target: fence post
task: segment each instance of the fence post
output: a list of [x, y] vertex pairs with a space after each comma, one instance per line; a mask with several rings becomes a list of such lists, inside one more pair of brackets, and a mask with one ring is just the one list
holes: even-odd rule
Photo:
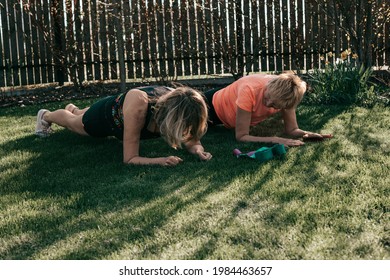
[[64, 31], [63, 24], [63, 10], [60, 5], [59, 0], [54, 0], [51, 7], [52, 17], [54, 20], [54, 51], [55, 73], [55, 80], [60, 86], [64, 85], [65, 80], [65, 76], [63, 60], [64, 56], [63, 47], [63, 43], [64, 43], [62, 39]]

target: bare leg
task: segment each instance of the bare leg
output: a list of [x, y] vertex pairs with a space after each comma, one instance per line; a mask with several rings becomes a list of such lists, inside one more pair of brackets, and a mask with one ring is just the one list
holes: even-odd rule
[[90, 108], [88, 107], [87, 107], [83, 109], [75, 108], [75, 111], [74, 109], [73, 114], [78, 115], [82, 115]]
[[78, 107], [71, 103], [67, 105], [66, 104], [65, 110], [66, 110], [74, 114], [75, 115], [81, 115], [85, 113], [89, 108], [89, 107], [83, 109], [79, 109]]
[[82, 121], [83, 114], [77, 115], [74, 114], [67, 110], [63, 109], [61, 109], [51, 112], [47, 112], [43, 115], [43, 119], [49, 123], [54, 123], [58, 125], [66, 128], [72, 131], [81, 135], [88, 135], [84, 129], [84, 127]]

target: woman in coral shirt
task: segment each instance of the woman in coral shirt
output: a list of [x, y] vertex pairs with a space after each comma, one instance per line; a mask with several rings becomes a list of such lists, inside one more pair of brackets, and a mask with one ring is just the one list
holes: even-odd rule
[[302, 140], [277, 137], [262, 137], [254, 136], [249, 134], [250, 126], [254, 126], [277, 112], [281, 111], [284, 122], [285, 133], [295, 138], [301, 137], [322, 139], [324, 135], [302, 130], [298, 127], [296, 116], [296, 107], [301, 101], [306, 90], [306, 83], [297, 76], [290, 74], [272, 75], [255, 74], [243, 77], [224, 88], [217, 90], [211, 90], [205, 93], [210, 107], [209, 117], [212, 124], [222, 124], [228, 128], [235, 128], [235, 136], [238, 141], [249, 142], [264, 142], [284, 144], [286, 146], [299, 146], [304, 144]]

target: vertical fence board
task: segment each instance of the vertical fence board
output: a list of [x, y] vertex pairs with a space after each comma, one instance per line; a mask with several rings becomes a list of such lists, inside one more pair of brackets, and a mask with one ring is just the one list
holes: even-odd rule
[[182, 47], [181, 24], [180, 11], [179, 0], [173, 0], [172, 4], [173, 16], [172, 20], [173, 28], [174, 48], [174, 55], [175, 73], [176, 77], [178, 76], [182, 76], [183, 72], [182, 63], [183, 62]]
[[[343, 30], [341, 30], [340, 38], [341, 40], [341, 48], [340, 50], [341, 52], [349, 48], [349, 42], [347, 33]], [[344, 25], [345, 25], [345, 22], [341, 23]], [[315, 39], [317, 39], [316, 37]]]
[[173, 77], [174, 77], [175, 73], [174, 52], [174, 37], [173, 30], [174, 32], [172, 17], [173, 12], [171, 4], [171, 0], [164, 0], [164, 13], [165, 23], [164, 21], [165, 29], [165, 35], [166, 51], [166, 55], [168, 70], [168, 76]]
[[164, 12], [162, 0], [157, 0], [156, 3], [156, 18], [157, 34], [158, 62], [158, 69], [156, 69], [158, 72], [158, 76], [164, 78], [167, 76], [166, 63], [166, 38], [164, 33], [165, 29], [164, 24], [164, 17], [165, 13]]
[[384, 29], [385, 49], [383, 55], [385, 56], [385, 60], [384, 65], [390, 67], [390, 20], [386, 20], [385, 23], [384, 27], [385, 31]]
[[318, 54], [317, 58], [319, 62], [319, 67], [323, 67], [324, 65], [324, 60], [326, 52], [327, 47], [326, 38], [326, 16], [324, 12], [321, 12], [321, 10], [319, 7], [319, 17], [318, 22], [319, 28], [318, 33], [319, 31], [319, 35], [317, 39], [318, 41], [317, 46], [318, 44]]
[[182, 45], [182, 49], [184, 68], [184, 75], [187, 76], [191, 75], [191, 68], [189, 38], [189, 30], [188, 25], [189, 27], [188, 6], [188, 1], [186, 0], [181, 0], [180, 12], [181, 16], [181, 29]]
[[133, 6], [132, 5], [133, 25], [134, 31], [133, 29], [134, 42], [133, 47], [134, 45], [134, 53], [135, 75], [136, 78], [142, 78], [143, 73], [142, 70], [142, 62], [141, 41], [141, 36], [140, 9], [140, 1], [138, 0], [132, 2]]
[[260, 70], [264, 72], [268, 71], [267, 60], [267, 42], [266, 27], [267, 29], [265, 13], [266, 9], [266, 0], [259, 0], [259, 28], [260, 32], [261, 60], [261, 65]]
[[252, 0], [250, 1], [251, 13], [251, 17], [252, 15], [251, 22], [252, 44], [252, 71], [257, 72], [260, 70], [259, 65], [260, 42], [259, 35], [259, 8], [256, 0]]
[[327, 30], [326, 31], [327, 48], [326, 61], [328, 61], [330, 63], [334, 63], [334, 57], [335, 41], [334, 39], [336, 36], [335, 28], [336, 29], [333, 19], [331, 17], [327, 16], [326, 21]]
[[23, 12], [20, 3], [15, 4], [15, 14], [17, 30], [16, 32], [18, 45], [18, 63], [17, 67], [19, 68], [20, 78], [20, 84], [23, 85], [27, 85], [26, 57], [24, 39], [23, 26], [22, 21], [23, 23]]
[[147, 39], [149, 47], [149, 54], [148, 52], [150, 63], [150, 74], [146, 77], [157, 77], [158, 61], [158, 57], [156, 44], [157, 42], [156, 38], [158, 39], [156, 36], [156, 26], [155, 13], [156, 13], [154, 4], [153, 0], [149, 0], [146, 7], [147, 11], [146, 15], [147, 15], [146, 19], [147, 27]]
[[204, 2], [205, 8], [204, 6], [205, 12], [205, 20], [204, 24], [205, 28], [206, 44], [207, 69], [207, 74], [213, 74], [214, 72], [214, 62], [213, 41], [212, 19], [212, 17], [211, 11], [212, 5], [211, 0], [205, 0]]
[[91, 14], [92, 14], [90, 10], [90, 1], [83, 1], [82, 12], [83, 10], [83, 17], [82, 21], [83, 31], [83, 43], [84, 55], [83, 60], [85, 64], [85, 68], [86, 80], [91, 81], [89, 80], [93, 80], [92, 60], [91, 31]]
[[85, 77], [84, 72], [84, 62], [83, 55], [84, 51], [83, 46], [83, 33], [81, 32], [82, 28], [81, 17], [81, 12], [80, 1], [74, 1], [74, 6], [75, 30], [77, 30], [75, 33], [75, 45], [77, 48], [76, 54], [75, 56], [76, 60], [76, 64], [77, 78], [79, 81], [84, 81]]
[[242, 2], [240, 1], [236, 1], [236, 18], [237, 16], [236, 25], [236, 44], [237, 68], [238, 66], [237, 72], [236, 72], [239, 76], [244, 74], [245, 69], [243, 68], [245, 67], [244, 62], [244, 44], [243, 23], [243, 11]]
[[[297, 62], [297, 58], [299, 51], [297, 48], [297, 31], [298, 33], [297, 26], [298, 26], [297, 21], [296, 13], [295, 12], [297, 8], [296, 1], [298, 0], [290, 0], [290, 15], [291, 19], [290, 24], [290, 40], [291, 60], [291, 69], [294, 70], [298, 69], [299, 67]], [[306, 47], [306, 51], [308, 50]]]
[[195, 7], [194, 0], [190, 1], [188, 1], [188, 9], [189, 31], [189, 48], [191, 60], [191, 75], [198, 75], [199, 73], [199, 61], [198, 57], [197, 38], [197, 34], [196, 15], [196, 11]]
[[275, 0], [274, 5], [274, 9], [275, 13], [274, 18], [275, 19], [274, 24], [275, 32], [274, 30], [275, 40], [275, 56], [276, 66], [275, 70], [279, 72], [283, 70], [284, 69], [283, 65], [282, 54], [283, 49], [282, 46], [282, 32], [281, 27], [282, 29], [281, 9], [280, 2]]
[[37, 21], [39, 28], [37, 34], [39, 42], [40, 64], [39, 66], [41, 75], [41, 83], [47, 83], [48, 81], [47, 65], [48, 65], [46, 49], [46, 44], [44, 34], [46, 29], [44, 25], [44, 8], [41, 1], [37, 1], [36, 12], [37, 10]]
[[223, 66], [221, 74], [230, 72], [229, 71], [229, 66], [230, 62], [229, 57], [229, 45], [228, 22], [229, 20], [227, 15], [228, 11], [228, 5], [227, 0], [223, 0], [220, 7], [221, 11], [220, 25], [221, 39], [221, 51]]
[[31, 7], [32, 13], [32, 18], [31, 16], [32, 24], [35, 26], [32, 26], [32, 38], [33, 46], [32, 51], [34, 70], [34, 83], [37, 84], [43, 83], [42, 82], [40, 70], [40, 56], [39, 49], [40, 43], [39, 45], [38, 30], [36, 25], [37, 23], [37, 18], [34, 16], [37, 15], [37, 9], [36, 2], [38, 1], [34, 1], [34, 3]]
[[319, 40], [320, 36], [319, 35], [320, 28], [319, 30], [319, 21], [320, 17], [317, 12], [318, 12], [319, 6], [317, 5], [313, 6], [314, 13], [312, 17], [312, 29], [313, 39], [311, 43], [311, 48], [313, 52], [313, 67], [318, 69], [319, 65], [319, 64], [318, 60], [320, 51]]
[[103, 79], [102, 78], [101, 73], [101, 58], [100, 54], [99, 25], [99, 17], [98, 6], [95, 1], [91, 1], [90, 3], [91, 5], [90, 10], [91, 8], [91, 23], [92, 43], [93, 41], [92, 48], [92, 59], [93, 71], [94, 79], [99, 80]]
[[221, 22], [221, 18], [219, 6], [220, 4], [220, 0], [212, 0], [212, 15], [213, 29], [214, 41], [213, 39], [214, 47], [214, 58], [215, 56], [214, 64], [215, 62], [214, 71], [216, 71], [212, 74], [218, 73], [221, 73], [222, 69], [222, 59], [221, 52], [222, 54], [221, 36], [221, 32], [220, 28]]
[[24, 25], [24, 35], [25, 47], [26, 59], [27, 79], [27, 83], [30, 84], [34, 84], [34, 71], [32, 50], [32, 46], [33, 42], [32, 43], [31, 24], [31, 19], [28, 10], [24, 9], [24, 14], [23, 12], [24, 18], [23, 17]]
[[[3, 38], [3, 31], [1, 27], [0, 32], [0, 87], [4, 87], [6, 86], [4, 70], [5, 70], [4, 57], [3, 47], [4, 43]], [[0, 20], [1, 25], [3, 24], [2, 19], [3, 21], [3, 10], [5, 10], [5, 8], [4, 4], [0, 5], [0, 14], [1, 22]]]
[[[65, 20], [63, 1], [56, 0], [51, 2], [50, 10], [50, 14], [52, 21], [52, 27], [53, 33], [51, 36], [52, 48], [52, 52], [53, 58], [52, 62], [54, 66], [53, 73], [55, 82], [62, 86], [64, 84], [67, 77], [64, 63], [66, 58], [65, 57], [65, 51], [66, 47], [65, 38], [65, 25], [64, 18]], [[29, 51], [30, 55], [28, 55], [27, 63], [32, 66], [32, 62], [29, 61], [31, 54], [31, 44], [29, 38], [31, 37], [30, 30], [26, 35], [27, 44], [26, 45]], [[30, 18], [25, 17], [25, 29], [26, 28], [30, 29], [30, 24], [26, 24], [30, 22]], [[29, 77], [31, 68], [28, 66]]]
[[228, 57], [229, 63], [227, 68], [229, 69], [229, 73], [235, 73], [237, 72], [237, 68], [236, 47], [236, 33], [234, 32], [235, 28], [235, 24], [236, 20], [235, 15], [235, 10], [233, 1], [228, 1], [228, 7], [227, 5], [228, 13], [228, 19], [229, 17], [228, 25], [229, 29], [228, 30], [228, 40], [227, 44], [228, 52]]
[[252, 42], [253, 38], [253, 29], [251, 25], [252, 21], [251, 22], [250, 7], [250, 1], [244, 1], [243, 6], [243, 13], [244, 21], [243, 19], [244, 25], [243, 27], [244, 29], [243, 35], [244, 39], [244, 50], [243, 52], [245, 60], [245, 68], [244, 72], [248, 73], [252, 72], [253, 60]]
[[281, 36], [282, 44], [282, 51], [283, 57], [282, 55], [283, 61], [283, 69], [291, 69], [290, 54], [290, 38], [289, 21], [288, 4], [288, 0], [282, 0], [282, 4], [281, 9], [282, 15], [281, 26], [283, 31], [282, 32], [282, 38]]
[[61, 27], [61, 33], [59, 37], [60, 39], [61, 46], [58, 46], [58, 53], [60, 61], [61, 61], [59, 74], [60, 74], [59, 78], [63, 78], [63, 82], [68, 82], [70, 77], [69, 74], [68, 64], [67, 60], [68, 58], [67, 35], [67, 29], [65, 23], [65, 21], [67, 17], [66, 8], [66, 4], [62, 0], [58, 0], [59, 6], [60, 6], [60, 10], [59, 15], [60, 13], [59, 23]]
[[16, 25], [15, 10], [16, 1], [10, 1], [8, 9], [9, 21], [10, 42], [11, 60], [10, 67], [11, 65], [12, 81], [12, 85], [15, 86], [19, 86], [20, 84], [19, 73], [19, 69], [18, 64], [19, 66], [18, 56], [17, 35]]
[[386, 22], [389, 22], [390, 19], [387, 18], [382, 24], [375, 27], [374, 25], [374, 30], [377, 29], [376, 31], [378, 31], [373, 35], [377, 37], [376, 44], [374, 44], [376, 48], [376, 52], [377, 60], [376, 65], [385, 65], [385, 57], [384, 53], [386, 42], [385, 34], [386, 32], [385, 26], [386, 28]]
[[107, 25], [106, 14], [106, 3], [102, 1], [100, 1], [98, 7], [100, 11], [99, 16], [99, 22], [100, 32], [99, 30], [100, 37], [101, 55], [102, 75], [102, 79], [104, 80], [108, 80], [110, 75], [109, 76], [110, 71], [109, 66], [108, 43], [107, 38], [107, 33], [106, 29]]
[[132, 36], [133, 32], [132, 19], [131, 15], [132, 11], [130, 1], [123, 1], [122, 4], [124, 25], [125, 47], [125, 52], [126, 54], [125, 59], [127, 71], [126, 76], [127, 79], [133, 79], [134, 77], [133, 48], [132, 41], [133, 43]]
[[118, 79], [118, 72], [117, 43], [117, 38], [116, 38], [118, 34], [116, 33], [115, 18], [118, 15], [115, 15], [113, 11], [115, 3], [117, 1], [109, 0], [107, 2], [107, 17], [108, 27], [107, 32], [109, 47], [109, 55], [110, 75], [110, 79]]
[[70, 73], [70, 78], [73, 79], [75, 78], [77, 74], [76, 69], [76, 56], [75, 58], [76, 51], [75, 47], [74, 30], [73, 32], [74, 24], [72, 2], [71, 0], [67, 0], [66, 3], [66, 53], [65, 51], [66, 57], [66, 62], [68, 70]]
[[197, 25], [197, 39], [199, 63], [199, 73], [204, 76], [207, 72], [206, 67], [206, 57], [205, 36], [205, 19], [204, 14], [205, 8], [203, 5], [202, 0], [196, 0]]
[[53, 43], [52, 39], [51, 32], [53, 26], [51, 23], [52, 21], [50, 11], [50, 5], [49, 1], [43, 1], [43, 18], [45, 34], [43, 34], [44, 44], [46, 56], [46, 62], [47, 70], [46, 68], [47, 76], [47, 82], [51, 83], [54, 81], [54, 77], [53, 72], [54, 74], [53, 63]]
[[274, 20], [273, 1], [271, 0], [267, 0], [267, 33], [268, 43], [267, 47], [268, 55], [268, 64], [269, 66], [268, 71], [275, 71], [275, 53], [274, 42], [275, 44], [274, 35], [274, 25], [273, 18]]
[[304, 69], [304, 51], [305, 53], [304, 46], [304, 27], [305, 29], [304, 22], [304, 18], [305, 16], [303, 6], [303, 1], [305, 0], [298, 0], [297, 3], [297, 23], [296, 50], [297, 50], [296, 57], [296, 63], [297, 69], [301, 70]]
[[306, 54], [305, 58], [306, 62], [305, 67], [307, 69], [312, 69], [312, 51], [311, 47], [313, 38], [312, 34], [312, 25], [311, 25], [313, 5], [312, 6], [311, 2], [306, 2], [305, 21], [305, 32], [306, 36], [305, 41], [305, 50]]

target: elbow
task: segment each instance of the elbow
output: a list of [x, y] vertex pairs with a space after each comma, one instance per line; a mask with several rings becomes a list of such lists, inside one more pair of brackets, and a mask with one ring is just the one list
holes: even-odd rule
[[244, 142], [245, 140], [245, 136], [247, 135], [237, 134], [235, 135], [236, 141], [240, 142]]
[[135, 164], [134, 159], [137, 157], [133, 156], [135, 157], [123, 158], [123, 164], [127, 164], [125, 165], [131, 164]]

